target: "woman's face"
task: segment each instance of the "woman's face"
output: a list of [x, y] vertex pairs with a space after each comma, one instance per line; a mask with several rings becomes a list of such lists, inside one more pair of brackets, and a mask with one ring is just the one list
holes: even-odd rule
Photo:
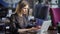
[[27, 4], [26, 6], [22, 8], [23, 14], [27, 14], [28, 12], [29, 6]]

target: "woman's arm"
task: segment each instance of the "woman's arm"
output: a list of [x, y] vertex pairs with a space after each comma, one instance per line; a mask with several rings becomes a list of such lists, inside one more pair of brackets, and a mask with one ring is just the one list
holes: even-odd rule
[[41, 26], [36, 26], [38, 27], [34, 27], [27, 29], [17, 29], [19, 30], [17, 31], [22, 33], [28, 31], [29, 32], [33, 31], [37, 31], [37, 30], [41, 29]]
[[31, 29], [18, 29], [18, 32], [22, 33], [27, 31], [31, 31], [33, 29], [29, 28]]

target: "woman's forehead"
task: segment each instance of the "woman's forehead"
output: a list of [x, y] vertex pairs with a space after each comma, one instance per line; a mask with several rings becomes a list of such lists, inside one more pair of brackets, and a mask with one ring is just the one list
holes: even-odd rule
[[27, 5], [23, 8], [29, 8], [29, 5]]

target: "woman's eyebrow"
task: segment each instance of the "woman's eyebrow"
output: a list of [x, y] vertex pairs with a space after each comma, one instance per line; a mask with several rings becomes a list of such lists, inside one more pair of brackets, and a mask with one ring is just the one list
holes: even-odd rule
[[30, 9], [28, 8], [23, 8], [26, 9]]

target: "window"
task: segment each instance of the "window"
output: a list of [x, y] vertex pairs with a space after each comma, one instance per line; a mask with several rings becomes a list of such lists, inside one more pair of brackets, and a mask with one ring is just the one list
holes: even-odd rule
[[57, 8], [58, 6], [58, 0], [51, 0], [50, 4], [52, 8]]

